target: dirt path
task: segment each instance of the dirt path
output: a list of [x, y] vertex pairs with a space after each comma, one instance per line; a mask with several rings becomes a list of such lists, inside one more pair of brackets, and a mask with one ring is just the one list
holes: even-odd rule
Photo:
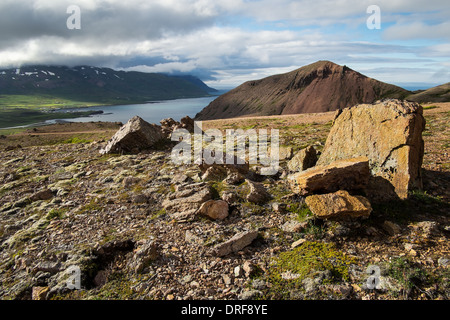
[[55, 132], [23, 132], [15, 134], [15, 136], [34, 136], [53, 135], [64, 135], [83, 134], [92, 134], [100, 132], [98, 131], [107, 132], [114, 132], [117, 130], [105, 130], [97, 129], [99, 130], [83, 131], [75, 131]]

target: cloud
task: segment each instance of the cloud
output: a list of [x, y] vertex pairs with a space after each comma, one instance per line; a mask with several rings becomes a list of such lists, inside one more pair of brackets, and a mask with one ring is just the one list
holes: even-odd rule
[[450, 22], [446, 21], [441, 23], [430, 25], [425, 23], [421, 21], [415, 21], [407, 23], [396, 24], [388, 28], [384, 32], [384, 38], [387, 40], [406, 40], [429, 39], [443, 39], [450, 40]]
[[[378, 0], [382, 15], [382, 29], [379, 33], [369, 31], [365, 25], [368, 15], [365, 10], [374, 1], [342, 0], [335, 1], [315, 0], [132, 0], [127, 1], [109, 0], [1, 0], [0, 5], [0, 67], [18, 66], [24, 64], [64, 64], [70, 66], [84, 64], [150, 72], [187, 73], [198, 75], [219, 86], [237, 85], [244, 81], [290, 70], [321, 59], [325, 59], [370, 71], [375, 75], [390, 79], [387, 66], [396, 66], [404, 69], [406, 79], [428, 76], [423, 68], [416, 69], [417, 73], [409, 72], [421, 64], [439, 75], [443, 65], [431, 63], [450, 57], [447, 31], [449, 27], [450, 4], [446, 1], [430, 0], [426, 2], [417, 0]], [[69, 5], [78, 5], [81, 10], [81, 30], [68, 30], [66, 26], [67, 15], [66, 10]]]

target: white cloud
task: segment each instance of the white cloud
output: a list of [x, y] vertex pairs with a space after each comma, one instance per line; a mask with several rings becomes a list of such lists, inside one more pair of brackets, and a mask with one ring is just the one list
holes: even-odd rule
[[443, 39], [450, 40], [450, 22], [446, 21], [441, 23], [431, 25], [427, 24], [422, 21], [413, 21], [406, 23], [396, 24], [388, 28], [384, 32], [384, 36], [386, 40], [406, 40], [429, 39]]
[[[429, 77], [426, 67], [436, 74], [441, 74], [442, 64], [429, 64], [450, 57], [449, 28], [450, 2], [434, 0], [378, 0], [382, 15], [383, 28], [378, 37], [365, 28], [366, 8], [375, 3], [371, 0], [338, 0], [333, 2], [322, 0], [151, 0], [131, 0], [127, 1], [109, 0], [1, 0], [0, 5], [0, 67], [21, 65], [25, 63], [86, 64], [114, 67], [125, 61], [131, 61], [134, 57], [155, 62], [149, 65], [138, 64], [125, 69], [153, 72], [187, 72], [192, 73], [209, 71], [218, 80], [209, 82], [214, 86], [237, 85], [246, 80], [257, 79], [271, 74], [285, 72], [321, 59], [325, 59], [370, 71], [374, 75], [387, 79], [407, 80], [420, 77]], [[82, 29], [77, 31], [66, 29], [67, 9], [68, 4], [76, 4], [82, 9]], [[405, 73], [394, 76], [389, 74], [391, 64], [399, 67]]]

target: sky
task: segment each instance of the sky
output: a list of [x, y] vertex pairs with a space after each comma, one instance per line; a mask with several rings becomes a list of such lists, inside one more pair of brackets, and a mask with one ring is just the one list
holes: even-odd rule
[[[232, 88], [244, 82], [290, 71], [320, 60], [327, 60], [344, 65], [375, 79], [405, 87], [426, 88], [450, 81], [450, 0], [337, 0], [333, 1], [317, 0], [98, 0], [0, 0], [0, 68], [18, 67], [33, 64], [77, 66], [86, 65], [129, 71], [157, 72], [195, 75], [211, 86], [219, 89]], [[80, 11], [71, 11], [74, 5]]]

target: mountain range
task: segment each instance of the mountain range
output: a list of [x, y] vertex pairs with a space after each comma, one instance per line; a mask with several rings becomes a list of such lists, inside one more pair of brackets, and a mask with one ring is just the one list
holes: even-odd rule
[[208, 96], [217, 90], [209, 87], [199, 79], [193, 76], [177, 76], [155, 73], [117, 71], [112, 69], [87, 66], [68, 67], [64, 66], [43, 66], [37, 65], [18, 68], [0, 70], [0, 95], [31, 95], [65, 99], [80, 102], [115, 104], [141, 103], [151, 101]]
[[419, 102], [441, 102], [450, 100], [450, 83], [420, 92], [412, 92], [397, 86], [379, 81], [364, 75], [345, 66], [341, 66], [329, 61], [319, 61], [314, 63], [284, 74], [274, 75], [260, 80], [248, 81], [214, 100], [200, 112], [196, 115], [195, 120], [205, 120], [237, 117], [242, 116], [258, 116], [324, 112], [345, 108], [360, 103], [371, 103], [382, 98], [391, 98], [404, 99]]

